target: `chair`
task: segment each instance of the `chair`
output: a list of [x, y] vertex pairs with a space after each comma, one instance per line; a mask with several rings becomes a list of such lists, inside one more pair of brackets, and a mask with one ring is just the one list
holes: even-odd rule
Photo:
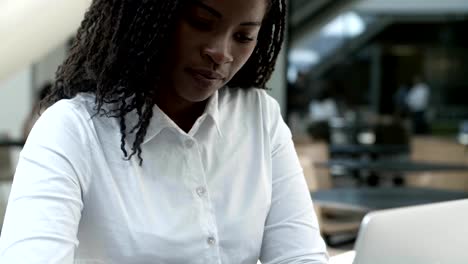
[[10, 152], [8, 148], [4, 148], [0, 147], [0, 230], [2, 226], [7, 204], [10, 191], [11, 187], [11, 183], [13, 175], [12, 164]]
[[10, 153], [9, 149], [4, 147], [0, 147], [0, 181], [11, 181], [12, 179], [12, 162]]
[[[296, 151], [304, 171], [304, 175], [309, 189], [311, 192], [323, 189], [329, 189], [333, 187], [331, 176], [328, 168], [318, 168], [313, 165], [314, 162], [324, 162], [328, 160], [329, 156], [328, 145], [326, 142], [322, 141], [300, 140], [302, 141], [295, 140]], [[337, 245], [342, 243], [334, 243], [334, 237], [343, 234], [354, 234], [358, 231], [363, 215], [364, 214], [343, 210], [332, 209], [314, 204], [314, 207], [319, 221], [321, 232], [328, 245]]]
[[[419, 161], [428, 161], [463, 164], [468, 164], [468, 155], [463, 145], [459, 143], [454, 139], [449, 139], [440, 137], [428, 136], [414, 136], [411, 140], [411, 159]], [[434, 188], [437, 189], [451, 190], [468, 191], [468, 172], [426, 172], [422, 173], [411, 173], [406, 176], [406, 184], [409, 186]]]

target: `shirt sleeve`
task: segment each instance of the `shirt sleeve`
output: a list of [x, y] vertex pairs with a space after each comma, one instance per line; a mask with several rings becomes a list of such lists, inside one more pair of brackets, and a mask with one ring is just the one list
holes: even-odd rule
[[318, 222], [302, 170], [293, 143], [290, 131], [281, 117], [279, 106], [274, 100], [270, 98], [273, 103], [270, 112], [270, 134], [272, 150], [271, 156], [272, 162], [272, 199], [270, 211], [266, 221], [260, 259], [263, 264], [291, 264], [302, 263], [319, 264], [328, 263], [328, 256], [325, 243], [321, 237]]
[[73, 106], [61, 101], [47, 110], [35, 124], [21, 153], [15, 174], [10, 195], [0, 239], [0, 263], [31, 264], [35, 263], [62, 264], [73, 263], [74, 251], [78, 245], [77, 232], [83, 206], [80, 176], [87, 174], [88, 170], [85, 159], [90, 156], [82, 126], [83, 122]]

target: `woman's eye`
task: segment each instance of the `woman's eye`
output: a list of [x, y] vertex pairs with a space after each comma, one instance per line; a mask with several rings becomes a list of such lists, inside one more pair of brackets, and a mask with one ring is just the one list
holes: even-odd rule
[[247, 43], [251, 42], [255, 40], [255, 38], [250, 36], [250, 35], [239, 33], [235, 35], [236, 40], [242, 43]]
[[212, 27], [213, 23], [209, 20], [197, 17], [195, 17], [189, 16], [188, 19], [189, 24], [195, 28], [204, 31], [208, 31], [212, 29]]

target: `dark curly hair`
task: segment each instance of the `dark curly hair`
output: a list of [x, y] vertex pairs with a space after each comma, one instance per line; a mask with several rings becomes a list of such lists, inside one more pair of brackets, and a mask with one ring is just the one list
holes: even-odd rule
[[[142, 164], [141, 147], [153, 114], [152, 110], [155, 103], [155, 84], [160, 77], [155, 75], [159, 60], [168, 48], [170, 37], [186, 4], [193, 0], [93, 0], [82, 21], [70, 50], [69, 56], [57, 70], [55, 83], [48, 96], [41, 102], [47, 107], [62, 99], [70, 99], [81, 93], [91, 93], [95, 95], [96, 112], [118, 120], [120, 125], [121, 139], [121, 149], [125, 158], [129, 159], [137, 153]], [[247, 62], [226, 86], [249, 89], [253, 87], [265, 89], [265, 85], [274, 70], [275, 62], [282, 45], [287, 11], [285, 0], [267, 0], [269, 6], [260, 31], [256, 48]], [[135, 110], [139, 118], [135, 126], [127, 130], [125, 119], [126, 115]], [[129, 155], [126, 149], [126, 138], [129, 133], [135, 133], [135, 138]], [[102, 107], [108, 103], [118, 106], [108, 111]]]

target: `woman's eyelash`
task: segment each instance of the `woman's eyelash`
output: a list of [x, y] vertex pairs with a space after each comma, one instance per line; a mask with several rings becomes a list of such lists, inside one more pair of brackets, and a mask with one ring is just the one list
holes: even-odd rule
[[188, 16], [188, 20], [190, 24], [191, 24], [195, 27], [203, 30], [207, 30], [211, 28], [212, 26], [212, 22], [209, 20], [197, 17], [192, 16]]
[[[192, 25], [195, 28], [204, 31], [208, 31], [212, 29], [213, 27], [213, 22], [210, 20], [198, 17], [194, 15], [187, 15], [187, 20], [191, 26]], [[236, 40], [242, 43], [247, 43], [251, 42], [255, 40], [255, 38], [250, 36], [249, 34], [242, 33], [238, 33], [233, 36], [237, 39]]]
[[239, 34], [241, 33], [237, 34], [236, 35], [235, 37], [240, 41], [245, 43], [250, 42], [255, 40], [254, 38], [244, 34]]

